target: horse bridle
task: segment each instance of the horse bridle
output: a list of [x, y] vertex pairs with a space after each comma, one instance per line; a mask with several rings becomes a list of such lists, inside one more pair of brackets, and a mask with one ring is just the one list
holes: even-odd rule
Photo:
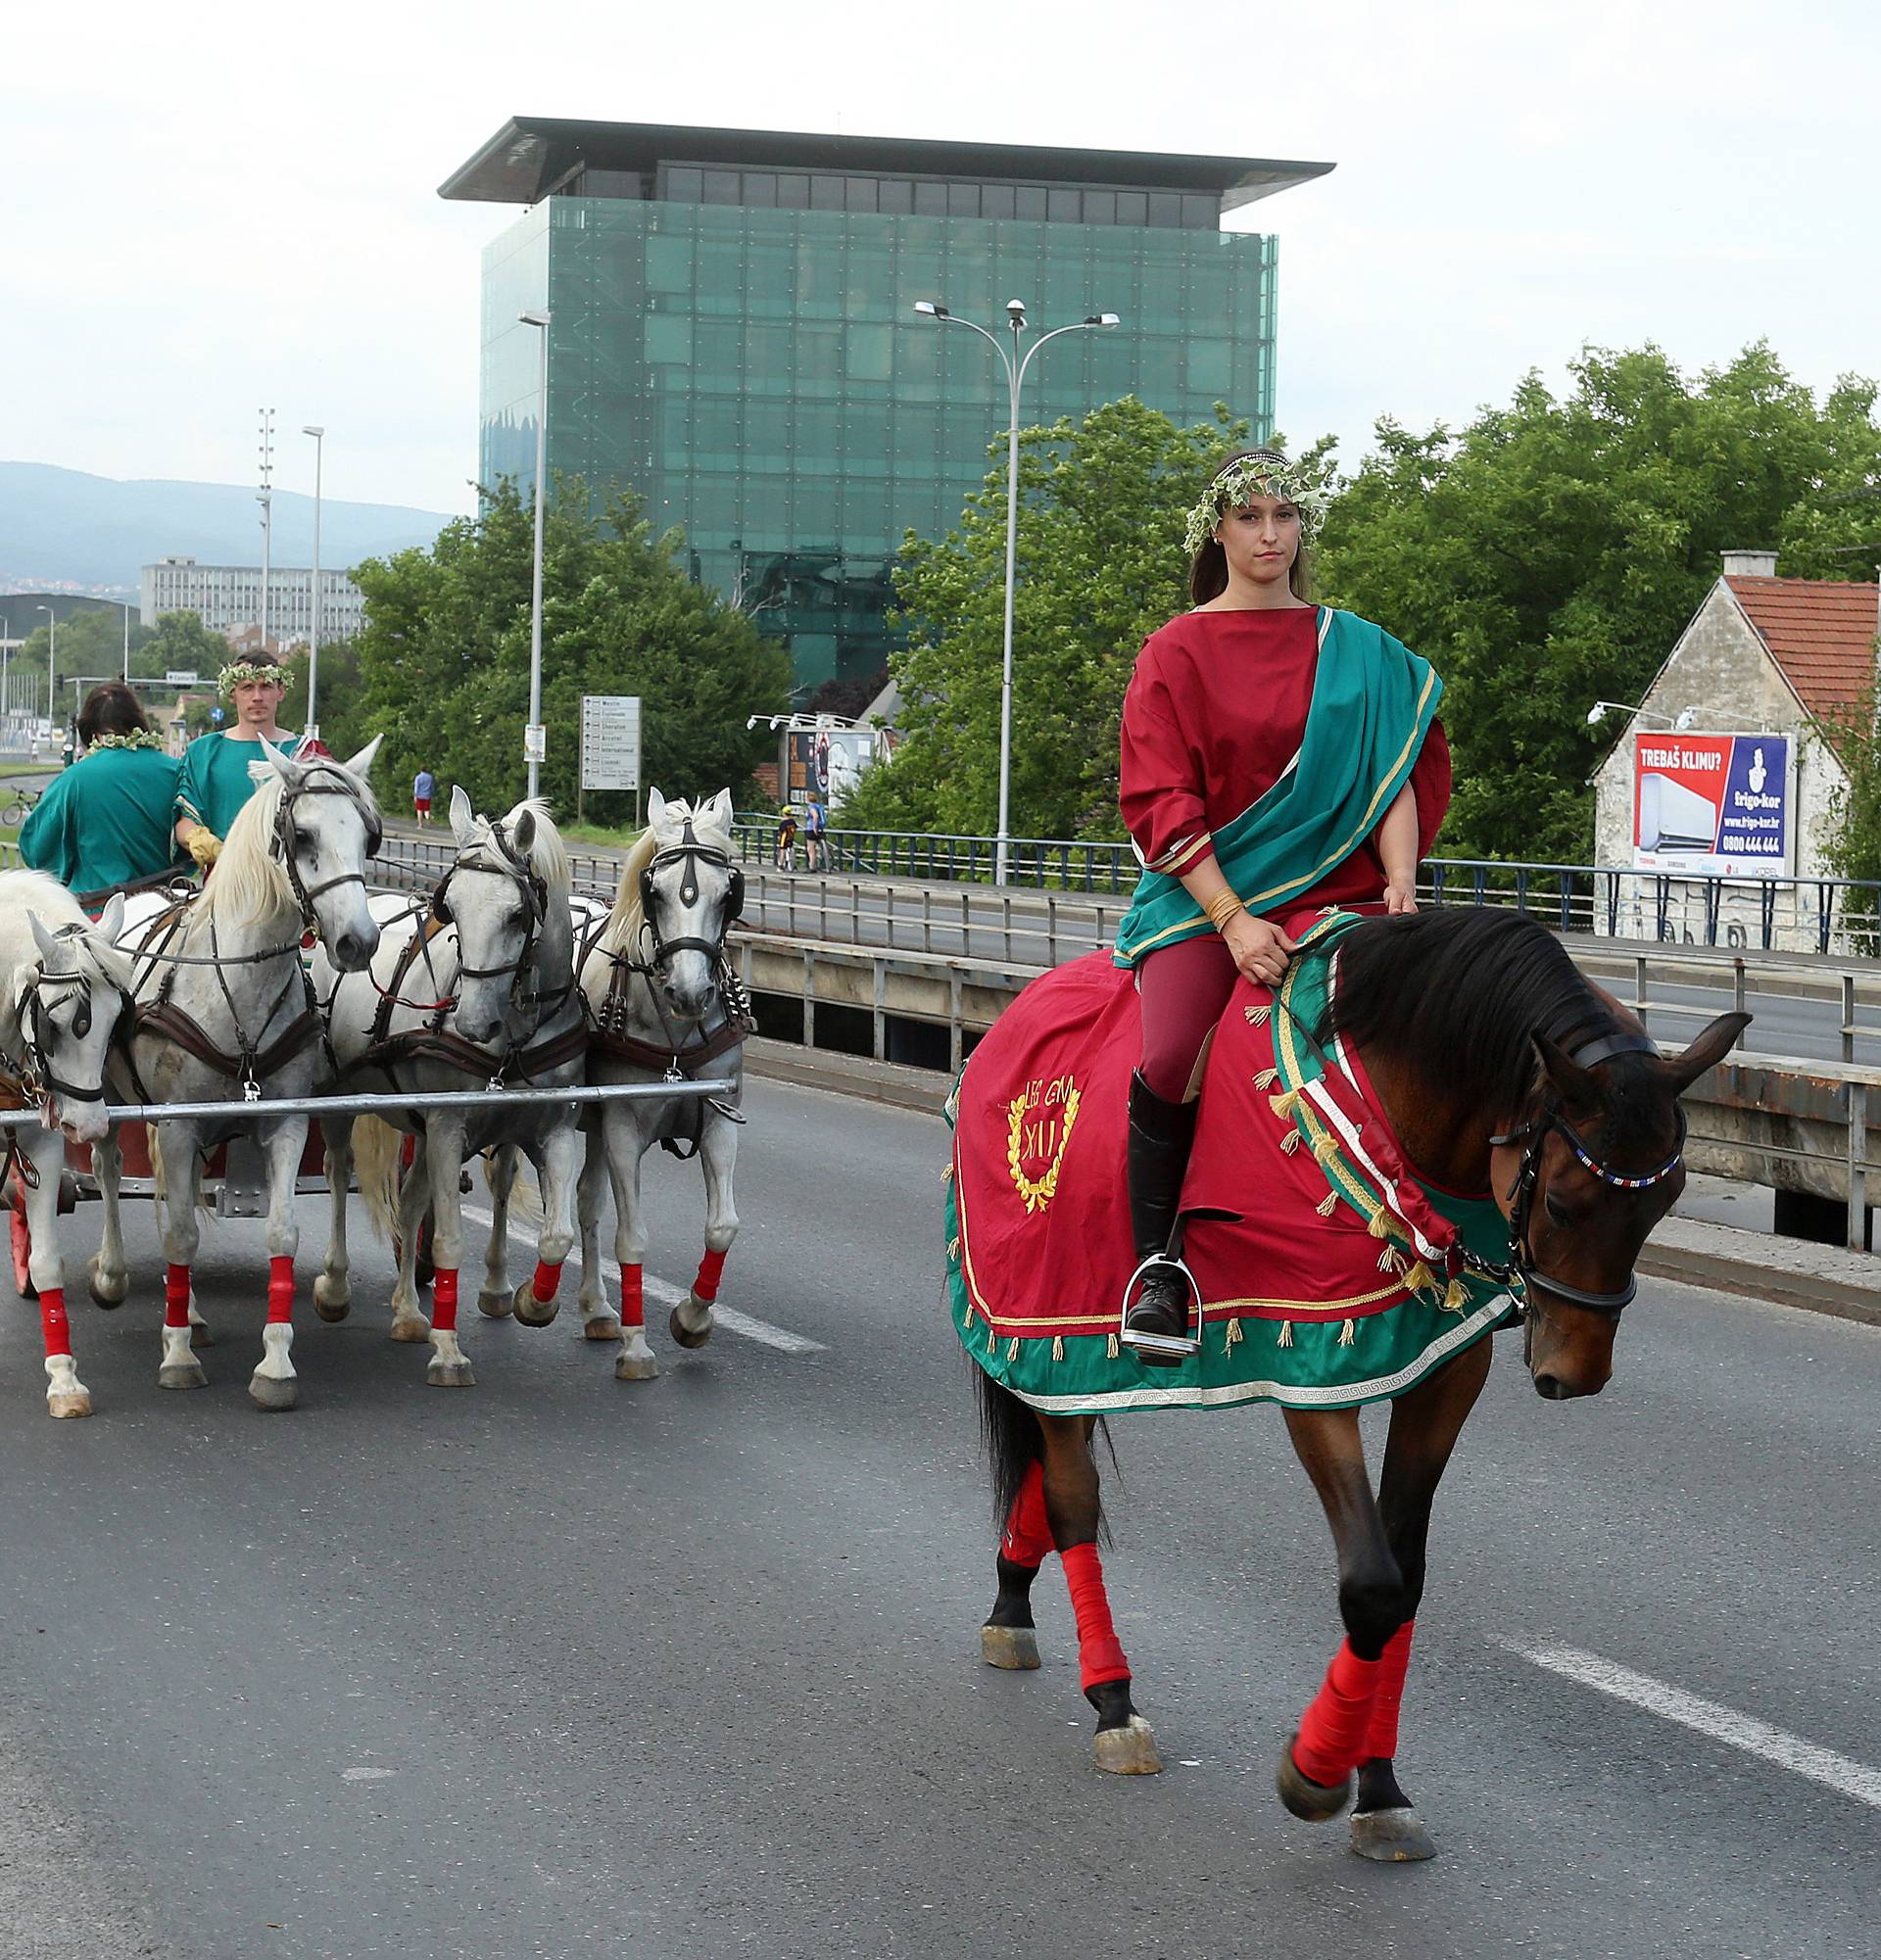
[[[41, 995], [47, 986], [74, 986], [79, 998], [72, 1017], [72, 1035], [81, 1040], [90, 1030], [93, 1020], [93, 990], [90, 976], [81, 970], [71, 974], [47, 974], [41, 964], [38, 975], [25, 989], [22, 1018], [26, 1084], [34, 1093], [54, 1092], [72, 1102], [105, 1102], [108, 1092], [102, 1081], [96, 1089], [81, 1088], [52, 1074], [44, 1019], [49, 1010]], [[54, 937], [74, 938], [84, 928], [75, 925], [59, 928]], [[129, 1001], [120, 988], [121, 1004]]]
[[[732, 924], [742, 917], [745, 897], [745, 873], [726, 851], [700, 842], [697, 837], [692, 819], [687, 818], [680, 842], [660, 849], [641, 873], [642, 930], [653, 940], [650, 966], [655, 966], [679, 951], [697, 950], [715, 963], [723, 957], [725, 936]], [[699, 891], [698, 866], [701, 863], [729, 872], [728, 889], [715, 939], [709, 940], [694, 935], [663, 937], [658, 924], [654, 873], [677, 862], [686, 865], [678, 897], [688, 908], [698, 902]]]
[[320, 757], [304, 766], [308, 773], [302, 782], [285, 787], [274, 818], [270, 853], [282, 866], [305, 921], [314, 925], [313, 900], [345, 883], [366, 884], [363, 873], [343, 872], [312, 887], [306, 886], [299, 872], [293, 847], [293, 807], [303, 796], [341, 795], [356, 803], [365, 828], [367, 859], [376, 857], [383, 840], [383, 824], [368, 796], [362, 796], [354, 782], [335, 764]]
[[[522, 894], [528, 915], [523, 941], [514, 963], [481, 970], [461, 964], [462, 948], [459, 937], [458, 979], [491, 980], [511, 976], [512, 1004], [520, 1008], [527, 1004], [539, 1004], [539, 995], [524, 995], [524, 979], [533, 969], [540, 932], [547, 918], [548, 896], [546, 881], [511, 843], [502, 820], [490, 821], [487, 836], [495, 845], [502, 863], [472, 865], [467, 868], [502, 872], [509, 877]], [[457, 872], [467, 867], [462, 857], [448, 870], [433, 893], [430, 910], [444, 924], [456, 923], [449, 902], [449, 886]], [[455, 994], [448, 1005], [456, 1005]]]
[[[1604, 1163], [1561, 1113], [1558, 1094], [1550, 1090], [1535, 1116], [1513, 1129], [1489, 1137], [1491, 1146], [1522, 1145], [1523, 1153], [1511, 1192], [1508, 1215], [1513, 1258], [1504, 1266], [1465, 1256], [1468, 1267], [1493, 1278], [1519, 1277], [1525, 1291], [1536, 1286], [1562, 1302], [1617, 1317], [1636, 1296], [1637, 1278], [1630, 1271], [1623, 1287], [1612, 1292], [1592, 1292], [1545, 1275], [1536, 1268], [1530, 1242], [1530, 1218], [1539, 1175], [1542, 1149], [1550, 1132], [1562, 1136], [1580, 1165], [1609, 1187], [1626, 1190], [1650, 1189], [1671, 1175], [1680, 1166], [1688, 1133], [1683, 1104], [1676, 1104], [1678, 1135], [1672, 1155], [1655, 1170], [1644, 1173], [1618, 1172]], [[1589, 1069], [1619, 1054], [1660, 1052], [1647, 1035], [1620, 1032], [1596, 1037], [1570, 1053], [1569, 1060], [1578, 1068]]]

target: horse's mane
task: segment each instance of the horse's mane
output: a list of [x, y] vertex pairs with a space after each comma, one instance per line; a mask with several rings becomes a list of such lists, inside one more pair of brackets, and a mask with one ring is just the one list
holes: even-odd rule
[[[534, 817], [534, 836], [526, 858], [531, 870], [543, 881], [551, 905], [566, 910], [571, 890], [571, 874], [563, 838], [553, 821], [546, 801], [540, 798], [517, 802], [503, 820], [505, 831], [512, 837], [518, 820], [526, 811]], [[489, 826], [479, 819], [483, 834], [474, 849], [489, 840]]]
[[730, 853], [734, 842], [731, 825], [710, 820], [711, 800], [695, 805], [676, 799], [666, 802], [659, 828], [650, 824], [624, 857], [616, 895], [599, 943], [612, 952], [637, 943], [642, 924], [641, 876], [663, 845], [680, 841], [686, 822], [692, 822], [699, 841]]
[[239, 927], [298, 909], [284, 867], [270, 853], [272, 835], [285, 786], [280, 774], [270, 769], [265, 782], [259, 783], [231, 825], [211, 876], [197, 904], [203, 917], [216, 916], [231, 927]]
[[[1518, 912], [1454, 906], [1367, 922], [1346, 934], [1337, 947], [1338, 980], [1326, 1019], [1329, 1030], [1360, 1048], [1398, 1059], [1457, 1099], [1507, 1120], [1520, 1114], [1535, 1092], [1539, 1060], [1531, 1035], [1538, 1031], [1565, 1048], [1618, 1028], [1611, 1007], [1576, 968], [1563, 944], [1536, 921]], [[1645, 1122], [1665, 1103], [1663, 1070], [1648, 1056], [1627, 1053], [1606, 1063], [1604, 1102], [1616, 1128], [1634, 1112]]]

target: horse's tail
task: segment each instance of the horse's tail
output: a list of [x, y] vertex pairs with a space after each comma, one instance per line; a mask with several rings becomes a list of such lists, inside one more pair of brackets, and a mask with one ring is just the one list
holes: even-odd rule
[[375, 1235], [384, 1241], [394, 1238], [399, 1202], [399, 1185], [402, 1133], [380, 1118], [362, 1115], [355, 1123], [353, 1137], [356, 1178]]
[[982, 1436], [991, 1476], [995, 1525], [1003, 1531], [1029, 1468], [1042, 1457], [1042, 1436], [1037, 1419], [1030, 1408], [970, 1358], [968, 1363], [976, 1384]]
[[[163, 1152], [159, 1125], [153, 1123], [146, 1125], [147, 1149], [152, 1168], [154, 1200], [168, 1211], [169, 1203], [169, 1178]], [[205, 1193], [199, 1188], [196, 1210], [198, 1217], [204, 1219], [214, 1217], [214, 1212]]]
[[[510, 1219], [532, 1230], [541, 1228], [544, 1218], [542, 1199], [532, 1167], [515, 1146], [502, 1146], [511, 1152], [510, 1179], [506, 1201]], [[494, 1194], [498, 1176], [497, 1150], [483, 1152], [485, 1181]]]

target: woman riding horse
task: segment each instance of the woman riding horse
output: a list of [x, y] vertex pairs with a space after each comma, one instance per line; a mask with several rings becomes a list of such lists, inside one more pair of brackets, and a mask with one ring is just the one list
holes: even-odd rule
[[1235, 454], [1214, 473], [1188, 522], [1190, 609], [1152, 635], [1141, 649], [1122, 711], [1121, 812], [1146, 869], [1116, 941], [1116, 963], [1137, 970], [1143, 1048], [1131, 1092], [1127, 1176], [1141, 1286], [1122, 1336], [1146, 1363], [1173, 1365], [1190, 1352], [1188, 1281], [1180, 1266], [1166, 1258], [1189, 1155], [1206, 1043], [1238, 979], [1278, 985], [1295, 944], [1287, 929], [1326, 906], [1414, 912], [1416, 871], [1446, 811], [1451, 781], [1447, 743], [1435, 712], [1442, 686], [1430, 666], [1368, 621], [1312, 604], [1305, 543], [1325, 497], [1319, 481], [1270, 449]]

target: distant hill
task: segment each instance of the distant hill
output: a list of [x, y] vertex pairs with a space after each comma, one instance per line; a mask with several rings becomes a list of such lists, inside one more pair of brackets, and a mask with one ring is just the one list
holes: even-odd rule
[[[42, 463], [0, 461], [0, 590], [71, 583], [135, 592], [141, 566], [165, 555], [190, 555], [205, 563], [260, 564], [260, 509], [251, 487], [158, 480], [119, 481]], [[328, 567], [347, 567], [366, 557], [432, 542], [449, 515], [408, 507], [321, 499], [321, 560]], [[313, 498], [278, 490], [273, 499], [272, 560], [277, 565], [307, 566], [312, 552]]]

